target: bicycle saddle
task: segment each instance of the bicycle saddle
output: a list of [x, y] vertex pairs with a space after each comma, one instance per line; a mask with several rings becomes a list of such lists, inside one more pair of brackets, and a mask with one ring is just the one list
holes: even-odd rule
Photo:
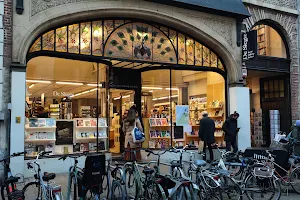
[[12, 176], [8, 178], [4, 181], [6, 183], [4, 184], [9, 184], [19, 182], [17, 181], [21, 178], [19, 177], [14, 177]]
[[48, 181], [55, 179], [56, 175], [55, 173], [44, 173], [44, 176], [42, 177], [43, 181], [49, 182]]
[[195, 160], [195, 165], [199, 167], [202, 167], [206, 165], [207, 164], [206, 161], [202, 160], [197, 160], [199, 159]]
[[152, 175], [150, 174], [154, 173], [154, 169], [150, 168], [145, 168], [143, 171], [144, 174], [147, 175]]
[[181, 163], [180, 165], [179, 161], [171, 161], [171, 166], [172, 168], [179, 167], [177, 168], [181, 167]]

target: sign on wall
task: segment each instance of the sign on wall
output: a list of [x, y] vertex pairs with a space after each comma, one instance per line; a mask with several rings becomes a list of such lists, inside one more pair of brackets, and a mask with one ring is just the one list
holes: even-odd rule
[[242, 40], [242, 58], [244, 61], [255, 58], [257, 54], [257, 31], [255, 30], [253, 30], [246, 33], [243, 33]]
[[121, 89], [125, 89], [132, 90], [137, 89], [141, 87], [141, 72], [138, 70], [128, 69], [124, 68], [110, 67], [109, 72], [109, 87], [112, 88]]

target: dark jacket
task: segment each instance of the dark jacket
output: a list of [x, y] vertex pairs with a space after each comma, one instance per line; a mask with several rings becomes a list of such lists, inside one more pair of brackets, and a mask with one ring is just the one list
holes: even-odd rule
[[295, 155], [300, 156], [300, 127], [298, 127], [294, 125], [291, 132], [291, 138], [293, 143], [293, 147], [295, 148], [293, 148], [294, 152]]
[[214, 120], [213, 120], [208, 117], [203, 117], [200, 121], [199, 138], [200, 136], [201, 140], [208, 144], [214, 143], [215, 141], [214, 133], [215, 131], [215, 124]]
[[225, 141], [229, 142], [233, 142], [236, 141], [237, 131], [238, 133], [237, 124], [237, 120], [233, 118], [231, 116], [224, 122], [226, 123], [224, 123], [222, 128], [225, 133]]

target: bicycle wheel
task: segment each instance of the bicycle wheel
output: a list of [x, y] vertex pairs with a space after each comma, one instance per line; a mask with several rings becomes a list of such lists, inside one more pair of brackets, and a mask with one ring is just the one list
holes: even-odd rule
[[299, 194], [300, 194], [300, 167], [296, 167], [296, 169], [295, 167], [290, 175], [290, 183], [292, 187], [295, 191], [296, 192]]
[[[242, 172], [242, 166], [238, 165], [242, 162], [237, 158], [230, 158], [226, 160], [225, 164], [225, 166], [232, 176], [236, 177], [240, 175]], [[233, 165], [227, 164], [226, 163], [237, 163], [237, 165]]]
[[229, 199], [238, 200], [242, 200], [242, 196], [243, 196], [241, 188], [236, 184], [233, 179], [225, 175], [222, 175], [218, 178], [220, 178], [220, 186], [222, 198], [224, 200]]
[[24, 199], [31, 200], [38, 200], [43, 199], [42, 191], [41, 190], [40, 183], [38, 182], [30, 182], [28, 183], [27, 183], [23, 189]]
[[1, 186], [1, 199], [4, 200], [10, 200], [19, 199], [23, 199], [23, 191], [21, 190], [17, 190], [15, 187], [14, 191], [8, 193], [7, 186], [3, 186], [5, 185]]
[[102, 181], [103, 179], [102, 186], [102, 192], [105, 193], [106, 193], [106, 198], [109, 199], [110, 193], [110, 188], [111, 190], [110, 185], [110, 176], [106, 174], [104, 176], [103, 174]]
[[153, 200], [158, 200], [162, 199], [162, 195], [158, 184], [155, 181], [151, 180], [149, 181], [147, 181], [146, 185], [144, 187], [146, 191], [145, 190], [145, 195], [144, 195], [146, 199]]
[[203, 176], [199, 174], [197, 174], [196, 184], [199, 186], [199, 190], [198, 195], [199, 199], [203, 200], [207, 200], [211, 199], [216, 200], [221, 200], [221, 195], [220, 188], [214, 179], [208, 176]]
[[267, 178], [261, 179], [252, 175], [249, 175], [246, 180], [245, 183], [245, 187], [244, 189], [247, 196], [250, 200], [264, 199], [265, 200], [276, 200], [280, 199], [281, 193], [281, 189], [278, 180], [274, 180], [276, 179], [272, 177], [271, 178]]
[[130, 197], [135, 198], [133, 199], [138, 199], [139, 195], [138, 185], [138, 181], [135, 180], [134, 174], [132, 170], [130, 169], [128, 169], [124, 172], [126, 172], [126, 179], [125, 183], [126, 187], [126, 194]]
[[111, 195], [110, 199], [113, 200], [124, 200], [126, 199], [126, 195], [122, 185], [119, 181], [113, 181], [111, 191]]

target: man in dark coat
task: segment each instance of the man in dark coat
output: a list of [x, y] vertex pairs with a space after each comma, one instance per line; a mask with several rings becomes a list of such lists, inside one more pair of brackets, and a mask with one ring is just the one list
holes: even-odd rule
[[206, 145], [207, 145], [209, 150], [210, 156], [210, 161], [213, 161], [214, 157], [213, 155], [212, 144], [216, 143], [215, 142], [214, 131], [215, 133], [215, 124], [214, 120], [210, 119], [207, 112], [203, 112], [202, 114], [203, 118], [200, 121], [200, 123], [199, 136], [202, 141], [204, 141], [204, 146], [203, 150], [206, 156]]
[[222, 128], [225, 133], [226, 149], [227, 151], [231, 151], [231, 145], [233, 149], [234, 154], [235, 153], [238, 151], [238, 150], [236, 138], [237, 134], [239, 130], [239, 128], [237, 128], [237, 120], [239, 116], [240, 115], [236, 112], [233, 113], [224, 123]]

